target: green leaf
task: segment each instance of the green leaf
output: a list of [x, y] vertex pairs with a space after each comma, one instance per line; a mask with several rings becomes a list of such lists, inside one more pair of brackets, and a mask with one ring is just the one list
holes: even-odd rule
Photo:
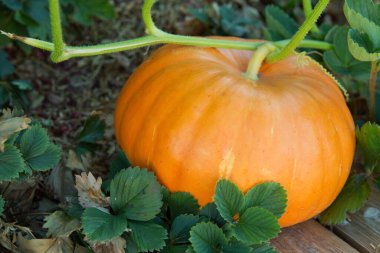
[[0, 48], [0, 60], [1, 64], [0, 65], [0, 78], [2, 78], [13, 73], [14, 72], [14, 68], [12, 64], [9, 62], [8, 57], [4, 50], [1, 50]]
[[346, 218], [348, 212], [354, 213], [361, 208], [369, 197], [371, 190], [370, 185], [369, 185], [365, 174], [361, 174], [355, 175], [356, 174], [351, 174], [341, 192], [338, 196], [336, 200], [320, 215], [320, 220], [323, 224], [327, 224], [334, 225], [343, 222]]
[[48, 1], [44, 0], [29, 0], [24, 2], [22, 14], [24, 17], [30, 19], [26, 23], [28, 32], [30, 37], [37, 37], [44, 40], [48, 39], [50, 35], [50, 18], [48, 6]]
[[49, 237], [70, 236], [71, 233], [77, 230], [81, 227], [80, 220], [71, 218], [61, 211], [57, 211], [47, 216], [46, 216], [44, 220], [45, 222], [43, 226], [43, 228], [48, 229], [47, 236]]
[[227, 245], [222, 246], [222, 252], [225, 253], [251, 253], [252, 251], [252, 249], [248, 246], [239, 242], [233, 242]]
[[167, 232], [165, 228], [157, 224], [150, 222], [135, 222], [129, 221], [129, 227], [131, 230], [131, 236], [133, 241], [139, 249], [139, 252], [148, 252], [161, 250], [165, 245], [165, 241], [167, 238]]
[[1, 1], [5, 6], [14, 11], [18, 11], [22, 9], [22, 3], [20, 1], [16, 0], [1, 0]]
[[196, 200], [194, 196], [187, 192], [173, 192], [175, 193], [171, 193], [168, 200], [168, 204], [170, 212], [170, 216], [172, 220], [176, 217], [182, 214], [198, 214], [199, 212], [199, 207], [200, 207], [197, 200]]
[[29, 127], [30, 119], [26, 117], [16, 117], [10, 116], [10, 117], [3, 118], [5, 117], [0, 117], [0, 152], [4, 150], [4, 145], [5, 143], [12, 144], [18, 135], [19, 134], [14, 134], [21, 131]]
[[85, 209], [81, 206], [79, 202], [78, 197], [67, 197], [67, 206], [66, 211], [67, 215], [71, 217], [72, 218], [81, 218]]
[[24, 171], [25, 164], [20, 152], [19, 151], [16, 147], [12, 145], [6, 144], [5, 146], [5, 150], [2, 152], [0, 152], [0, 181], [2, 181], [14, 179], [18, 177], [20, 172]]
[[38, 125], [34, 125], [25, 131], [21, 138], [20, 143], [20, 150], [26, 160], [39, 156], [44, 153], [47, 148], [49, 144], [49, 140], [48, 135], [45, 129]]
[[187, 245], [166, 245], [164, 249], [163, 248], [162, 253], [182, 253], [187, 252], [187, 250], [189, 246]]
[[251, 244], [259, 244], [268, 241], [273, 238], [277, 236], [280, 231], [280, 227], [278, 223], [277, 219], [272, 213], [267, 210], [263, 208], [257, 207], [252, 207], [247, 209], [246, 209], [239, 219], [237, 223], [233, 229], [233, 233], [237, 239], [244, 243]]
[[201, 208], [200, 213], [201, 216], [209, 218], [208, 219], [207, 221], [211, 221], [218, 225], [218, 226], [222, 227], [226, 222], [220, 214], [216, 207], [215, 203], [211, 202], [213, 203], [209, 203]]
[[2, 195], [0, 195], [0, 215], [2, 215], [4, 211], [5, 203], [5, 201]]
[[279, 219], [285, 211], [287, 204], [287, 195], [285, 190], [280, 184], [272, 182], [267, 182], [256, 185], [251, 189], [247, 193], [245, 197], [245, 208], [254, 207], [260, 207], [266, 209], [272, 213]]
[[233, 222], [234, 216], [239, 213], [243, 209], [244, 205], [244, 198], [243, 194], [236, 185], [229, 181], [225, 179], [218, 181], [214, 197], [214, 201], [221, 216], [228, 222]]
[[113, 238], [121, 235], [127, 228], [127, 219], [122, 215], [115, 216], [96, 208], [88, 208], [83, 212], [82, 219], [83, 233], [92, 241], [102, 241], [109, 240]]
[[356, 30], [360, 33], [366, 34], [371, 42], [376, 48], [380, 48], [380, 35], [379, 37], [380, 31], [380, 9], [379, 5], [375, 5], [371, 0], [363, 0], [359, 1], [355, 0], [346, 0], [344, 7], [344, 12], [347, 19], [351, 27]]
[[253, 249], [252, 253], [276, 253], [278, 252], [275, 248], [268, 244], [264, 243], [265, 244], [261, 244], [255, 245], [252, 247]]
[[63, 3], [67, 4], [71, 4], [74, 9], [73, 17], [75, 21], [83, 25], [90, 25], [92, 18], [97, 17], [103, 20], [107, 20], [113, 18], [115, 14], [114, 8], [109, 0], [90, 0], [92, 1], [84, 0], [64, 0]]
[[117, 174], [111, 183], [110, 192], [110, 201], [113, 211], [119, 214], [124, 213], [128, 219], [140, 221], [147, 221], [153, 219], [160, 211], [162, 204], [162, 196], [161, 187], [153, 174], [145, 169], [141, 169], [136, 167], [123, 170]]
[[105, 129], [105, 122], [97, 115], [90, 115], [86, 120], [83, 128], [76, 138], [78, 143], [76, 148], [74, 149], [80, 158], [81, 153], [82, 154], [83, 154], [87, 152], [91, 152], [95, 151], [98, 147], [98, 143], [96, 143], [104, 137]]
[[169, 237], [171, 244], [175, 244], [188, 243], [188, 241], [190, 234], [190, 229], [199, 221], [199, 217], [194, 215], [188, 214], [187, 215], [183, 214], [176, 217], [173, 222], [171, 226]]
[[13, 83], [11, 84], [15, 86], [20, 90], [32, 90], [33, 88], [32, 84], [29, 81], [25, 80], [15, 80], [10, 83]]
[[50, 142], [46, 149], [43, 153], [37, 156], [27, 159], [26, 161], [32, 168], [33, 169], [39, 171], [45, 171], [57, 165], [60, 159], [61, 152], [59, 147], [51, 143]]
[[380, 126], [369, 122], [365, 123], [361, 128], [362, 129], [356, 128], [356, 137], [360, 148], [364, 158], [366, 170], [370, 172], [374, 170], [380, 172]]
[[196, 225], [191, 229], [190, 234], [190, 241], [192, 245], [193, 250], [198, 253], [209, 253], [220, 252], [221, 247], [228, 243], [223, 232], [218, 226], [210, 222], [203, 222]]
[[118, 173], [123, 169], [129, 168], [131, 165], [128, 159], [124, 153], [123, 151], [118, 148], [117, 149], [117, 153], [115, 158], [114, 159], [111, 164], [110, 171], [108, 172], [106, 180], [103, 182], [102, 187], [105, 192], [109, 192], [111, 182], [116, 175]]
[[334, 47], [332, 50], [325, 51], [323, 57], [324, 61], [330, 70], [337, 74], [349, 76], [359, 81], [368, 82], [369, 80], [371, 65], [369, 62], [362, 62], [355, 59], [351, 54], [349, 50], [347, 40], [349, 28], [341, 26], [335, 26], [330, 30], [326, 36], [325, 41], [332, 43]]
[[267, 25], [267, 30], [270, 35], [270, 40], [279, 40], [288, 39], [292, 37], [298, 30], [299, 26], [295, 20], [291, 18], [288, 14], [278, 7], [273, 5], [270, 5], [265, 8], [265, 18]]
[[350, 29], [348, 36], [348, 43], [349, 49], [352, 55], [357, 59], [361, 61], [379, 61], [380, 59], [380, 53], [379, 49], [375, 47], [370, 39], [367, 34], [360, 33], [356, 30]]

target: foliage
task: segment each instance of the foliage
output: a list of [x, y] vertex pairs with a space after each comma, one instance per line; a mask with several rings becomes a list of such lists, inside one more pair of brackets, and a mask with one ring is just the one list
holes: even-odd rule
[[190, 13], [198, 20], [203, 23], [206, 29], [206, 34], [219, 35], [225, 35], [241, 37], [247, 37], [262, 27], [259, 14], [254, 8], [247, 6], [238, 11], [232, 4], [227, 4], [219, 5], [216, 3], [210, 4], [212, 5], [207, 5], [201, 9], [190, 9]]
[[45, 129], [43, 128], [37, 123], [29, 125], [30, 119], [23, 117], [16, 117], [13, 112], [4, 110], [3, 115], [0, 119], [0, 136], [1, 140], [0, 155], [0, 181], [5, 181], [19, 178], [21, 174], [30, 174], [34, 171], [45, 171], [55, 166], [58, 162], [60, 158], [60, 148], [51, 142]]
[[[153, 173], [137, 167], [120, 170], [112, 179], [110, 189], [109, 204], [97, 205], [90, 206], [82, 201], [75, 205], [68, 206], [64, 211], [57, 211], [46, 218], [44, 227], [48, 229], [48, 234], [54, 238], [63, 237], [69, 237], [73, 232], [82, 230], [86, 241], [94, 251], [98, 248], [122, 245], [127, 248], [127, 252], [149, 252], [153, 251], [172, 252], [183, 252], [187, 250], [191, 252], [237, 252], [251, 252], [258, 244], [267, 243], [279, 233], [278, 219], [283, 212], [286, 205], [286, 193], [280, 185], [271, 182], [259, 184], [252, 188], [245, 197], [235, 185], [227, 180], [220, 180], [216, 187], [215, 202], [207, 205], [200, 210], [196, 200], [190, 194], [178, 192], [169, 193], [166, 189], [161, 187]], [[76, 188], [78, 189], [78, 200], [84, 195], [91, 196], [94, 203], [103, 203], [104, 195], [100, 190], [101, 178], [95, 179], [92, 175], [83, 173], [81, 177], [77, 176]], [[83, 210], [80, 216], [73, 215], [73, 209], [79, 209]], [[229, 203], [235, 203], [240, 202], [238, 210], [233, 208]], [[260, 200], [263, 194], [265, 195], [266, 203]], [[276, 210], [276, 217], [272, 210]]]
[[[20, 0], [0, 0], [0, 30], [2, 30], [24, 36], [35, 37], [42, 39], [48, 39], [51, 37], [50, 20], [48, 5], [48, 0], [30, 0], [26, 1]], [[78, 24], [86, 26], [91, 25], [93, 18], [99, 18], [103, 20], [109, 20], [115, 16], [114, 8], [109, 0], [98, 0], [89, 2], [85, 0], [64, 0], [62, 2], [64, 23], [68, 27], [71, 21], [72, 20]], [[14, 69], [12, 65], [7, 59], [5, 51], [0, 49], [0, 79], [8, 75], [13, 73]], [[0, 48], [8, 44], [11, 41], [3, 36], [0, 39]], [[26, 52], [31, 51], [27, 47], [22, 47]]]
[[380, 158], [380, 126], [375, 124], [367, 123], [363, 127], [356, 129], [356, 134], [358, 145], [364, 158], [365, 163], [365, 171], [361, 172], [362, 171], [357, 172], [353, 171], [347, 181], [343, 189], [333, 204], [320, 215], [320, 221], [325, 224], [337, 224], [343, 222], [346, 218], [348, 213], [353, 213], [360, 209], [365, 203], [371, 192], [371, 184], [374, 183], [378, 185], [377, 181], [379, 177], [378, 173], [380, 172], [379, 166]]

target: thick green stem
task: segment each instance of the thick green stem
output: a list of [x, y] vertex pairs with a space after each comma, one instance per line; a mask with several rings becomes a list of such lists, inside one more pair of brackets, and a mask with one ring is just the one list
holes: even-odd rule
[[315, 8], [311, 14], [306, 20], [295, 35], [293, 37], [291, 40], [280, 53], [274, 54], [270, 56], [269, 56], [268, 60], [271, 62], [282, 60], [286, 58], [299, 46], [301, 41], [302, 41], [318, 19], [327, 6], [329, 2], [329, 0], [319, 0], [319, 1], [315, 7]]
[[63, 40], [62, 29], [61, 21], [60, 12], [59, 0], [49, 0], [50, 16], [51, 20], [52, 38], [54, 46], [54, 50], [52, 54], [51, 53], [51, 58], [53, 62], [58, 62], [62, 54], [63, 54], [65, 45]]
[[377, 72], [377, 62], [375, 61], [373, 62], [372, 63], [371, 73], [370, 84], [370, 104], [369, 108], [370, 116], [370, 120], [375, 120], [375, 88]]
[[[312, 5], [311, 0], [303, 0], [303, 7], [306, 19], [307, 18], [312, 14], [313, 8], [312, 10]], [[317, 25], [315, 23], [311, 29], [311, 32], [316, 34], [320, 34], [320, 31]]]
[[[153, 35], [149, 35], [142, 37], [119, 42], [110, 43], [91, 46], [65, 46], [64, 51], [60, 56], [59, 61], [64, 61], [70, 59], [70, 58], [92, 56], [113, 53], [149, 46], [166, 43], [169, 44], [176, 44], [194, 46], [199, 46], [221, 48], [225, 48], [245, 50], [254, 50], [265, 43], [261, 42], [240, 41], [220, 39], [197, 37], [185, 36], [168, 34], [168, 36], [157, 37]], [[18, 40], [33, 47], [52, 52], [54, 51], [54, 45], [53, 43], [35, 39], [23, 37], [1, 31], [2, 34], [8, 36], [9, 38]], [[300, 43], [300, 47], [324, 50], [328, 50], [332, 48], [332, 45], [326, 42], [307, 40], [305, 40]], [[284, 41], [270, 42], [275, 46], [280, 48], [289, 43], [289, 40], [282, 40]]]
[[[53, 36], [53, 43], [35, 39], [23, 37], [1, 31], [0, 32], [12, 39], [15, 39], [34, 47], [53, 52], [51, 57], [54, 62], [61, 62], [76, 57], [81, 57], [90, 56], [113, 53], [148, 46], [160, 44], [178, 44], [182, 45], [210, 47], [235, 49], [246, 50], [255, 50], [266, 42], [258, 42], [221, 39], [176, 35], [170, 34], [163, 31], [156, 27], [152, 18], [151, 11], [154, 4], [154, 0], [145, 0], [142, 12], [143, 18], [148, 35], [143, 37], [124, 41], [90, 46], [77, 46], [79, 47], [66, 46], [63, 41], [59, 5], [59, 0], [49, 0], [51, 17], [51, 21]], [[325, 42], [308, 40], [298, 42], [299, 47], [327, 50], [331, 48], [331, 44]], [[282, 40], [284, 41], [270, 42], [275, 46], [281, 48], [289, 44], [289, 40]]]
[[145, 0], [143, 6], [142, 11], [142, 15], [146, 30], [146, 33], [150, 35], [157, 35], [155, 36], [165, 35], [166, 33], [156, 27], [152, 18], [151, 11], [153, 6], [155, 2], [155, 0]]
[[246, 71], [245, 76], [255, 81], [259, 79], [259, 78], [258, 74], [261, 67], [267, 56], [271, 53], [276, 50], [276, 47], [272, 45], [274, 44], [267, 43], [259, 47], [253, 54]]

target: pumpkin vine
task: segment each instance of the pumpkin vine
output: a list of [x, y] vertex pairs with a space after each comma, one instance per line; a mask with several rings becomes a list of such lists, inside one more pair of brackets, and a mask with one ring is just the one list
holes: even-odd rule
[[[2, 34], [12, 39], [18, 40], [24, 43], [37, 48], [52, 52], [51, 59], [54, 62], [60, 62], [77, 57], [84, 57], [119, 52], [138, 48], [148, 46], [160, 44], [176, 44], [192, 46], [202, 46], [220, 48], [247, 50], [255, 50], [265, 42], [234, 41], [222, 39], [206, 38], [171, 34], [163, 31], [155, 26], [152, 16], [151, 10], [154, 4], [155, 0], [145, 0], [142, 10], [142, 15], [145, 25], [147, 35], [141, 37], [119, 42], [110, 43], [88, 46], [68, 46], [64, 44], [63, 40], [61, 22], [59, 11], [59, 0], [50, 0], [51, 25], [53, 33], [53, 43], [36, 39], [18, 36], [7, 32], [1, 31]], [[332, 48], [331, 43], [314, 40], [301, 40], [296, 36], [297, 41], [285, 40], [270, 42], [275, 46], [279, 48], [285, 48], [294, 47], [309, 48], [313, 49], [328, 50]], [[315, 15], [311, 15], [306, 21], [306, 27], [301, 27], [302, 33], [306, 33], [311, 29], [310, 24], [313, 25], [320, 14], [324, 10], [323, 6], [327, 5], [326, 0], [321, 0], [322, 4], [318, 4], [323, 8], [316, 8]]]

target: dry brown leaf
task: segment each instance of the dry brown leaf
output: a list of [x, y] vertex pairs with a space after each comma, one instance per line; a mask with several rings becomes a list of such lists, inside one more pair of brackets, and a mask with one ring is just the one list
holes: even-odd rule
[[30, 238], [34, 238], [34, 237], [30, 229], [26, 227], [20, 226], [13, 223], [7, 223], [0, 220], [0, 229], [1, 233], [0, 238], [0, 245], [14, 253], [21, 253], [21, 252], [15, 244], [17, 240], [17, 236], [20, 234], [24, 234]]
[[25, 239], [22, 235], [18, 235], [18, 243], [22, 252], [25, 253], [71, 253], [74, 251], [74, 247], [72, 241], [67, 237], [61, 237], [49, 239], [30, 239], [32, 240]]
[[75, 186], [78, 191], [79, 202], [84, 208], [93, 207], [105, 207], [109, 205], [109, 199], [105, 197], [101, 190], [102, 180], [99, 176], [96, 180], [90, 171], [87, 175], [84, 171], [80, 176], [76, 174], [75, 179], [76, 183]]
[[88, 249], [80, 245], [76, 245], [75, 248], [74, 253], [87, 253], [90, 251], [86, 250]]
[[67, 159], [66, 164], [67, 167], [71, 169], [76, 169], [80, 170], [85, 171], [83, 164], [81, 160], [73, 150], [69, 150]]
[[112, 240], [94, 243], [95, 242], [89, 242], [94, 252], [95, 253], [125, 253], [124, 249], [126, 246], [126, 242], [124, 238], [120, 237], [117, 237], [113, 239]]
[[22, 117], [18, 117], [8, 118], [8, 114], [0, 120], [0, 152], [4, 152], [4, 144], [12, 134], [16, 133], [29, 127], [29, 123], [32, 121], [30, 119], [24, 116]]

